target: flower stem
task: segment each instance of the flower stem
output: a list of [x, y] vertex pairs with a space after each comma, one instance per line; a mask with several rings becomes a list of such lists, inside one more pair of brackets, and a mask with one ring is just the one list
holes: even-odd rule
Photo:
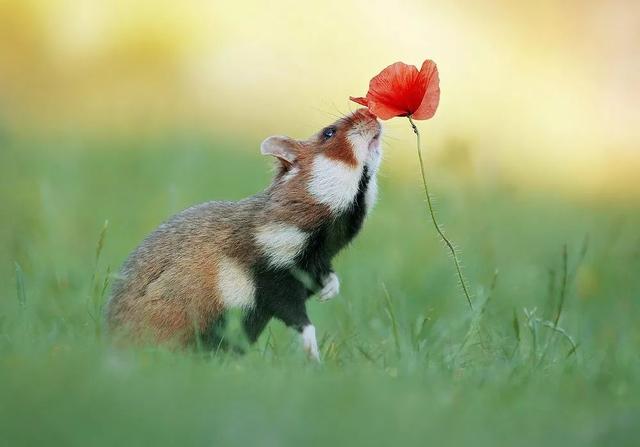
[[408, 116], [410, 124], [417, 138], [417, 151], [425, 195], [427, 200], [427, 209], [437, 232], [448, 248], [454, 260], [455, 267], [457, 272], [458, 279], [468, 302], [469, 307], [473, 310], [472, 302], [461, 270], [460, 263], [453, 245], [450, 241], [444, 234], [440, 227], [436, 219], [430, 195], [421, 151], [420, 136], [419, 130], [410, 116]]

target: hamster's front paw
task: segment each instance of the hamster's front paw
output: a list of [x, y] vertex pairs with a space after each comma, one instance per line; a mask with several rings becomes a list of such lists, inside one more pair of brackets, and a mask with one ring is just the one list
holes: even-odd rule
[[323, 283], [323, 287], [318, 293], [318, 299], [323, 302], [331, 299], [335, 297], [339, 292], [340, 288], [340, 284], [339, 280], [337, 276], [334, 272], [332, 272], [324, 278]]

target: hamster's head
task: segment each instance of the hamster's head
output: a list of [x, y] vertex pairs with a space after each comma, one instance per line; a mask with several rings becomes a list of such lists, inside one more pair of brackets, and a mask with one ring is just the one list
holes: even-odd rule
[[376, 175], [381, 160], [381, 147], [380, 143], [382, 128], [377, 118], [366, 109], [361, 108], [325, 127], [306, 140], [298, 140], [283, 136], [272, 136], [263, 141], [261, 148], [262, 154], [275, 156], [278, 160], [279, 167], [275, 183], [285, 187], [288, 183], [291, 188], [303, 188], [319, 202], [327, 205], [330, 209], [339, 211], [348, 208], [358, 191], [363, 180], [367, 182]]

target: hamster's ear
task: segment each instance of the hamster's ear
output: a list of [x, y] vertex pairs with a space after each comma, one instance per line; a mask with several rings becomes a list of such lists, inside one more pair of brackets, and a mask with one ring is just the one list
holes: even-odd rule
[[277, 157], [282, 162], [291, 165], [296, 161], [297, 157], [295, 149], [296, 147], [296, 141], [286, 136], [270, 136], [261, 143], [261, 153], [264, 155], [269, 155]]

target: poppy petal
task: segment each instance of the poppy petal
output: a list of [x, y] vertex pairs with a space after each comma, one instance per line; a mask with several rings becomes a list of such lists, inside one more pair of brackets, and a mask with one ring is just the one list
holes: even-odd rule
[[419, 105], [413, 112], [412, 117], [417, 120], [424, 120], [429, 119], [434, 116], [439, 103], [440, 96], [439, 77], [437, 66], [432, 60], [425, 60], [419, 73], [419, 78], [418, 82], [426, 87], [424, 94]]
[[401, 62], [397, 62], [384, 69], [370, 81], [367, 97], [371, 103], [373, 99], [379, 107], [383, 107], [387, 109], [390, 114], [392, 109], [396, 111], [396, 116], [401, 116], [411, 114], [419, 105], [422, 98], [421, 91], [418, 98], [415, 93], [416, 81], [419, 76], [419, 72], [415, 66], [405, 64]]
[[368, 101], [366, 97], [354, 97], [350, 96], [349, 98], [350, 100], [355, 102], [366, 107], [368, 107], [369, 106]]
[[368, 107], [370, 111], [380, 119], [387, 120], [399, 116], [405, 116], [409, 114], [404, 110], [379, 101], [375, 99], [368, 99]]

